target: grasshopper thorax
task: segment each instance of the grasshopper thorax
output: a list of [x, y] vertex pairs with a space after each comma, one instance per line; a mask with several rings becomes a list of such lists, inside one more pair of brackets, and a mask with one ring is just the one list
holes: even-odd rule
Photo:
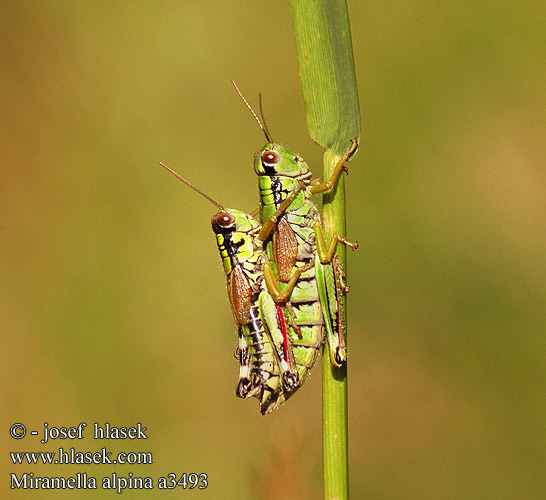
[[304, 181], [311, 176], [308, 166], [304, 160], [293, 151], [277, 144], [269, 142], [262, 147], [255, 155], [254, 167], [255, 171], [258, 175], [288, 177]]

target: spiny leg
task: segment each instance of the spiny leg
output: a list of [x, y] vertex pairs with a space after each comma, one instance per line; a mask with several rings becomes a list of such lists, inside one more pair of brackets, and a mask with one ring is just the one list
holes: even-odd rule
[[289, 338], [284, 314], [283, 307], [277, 304], [276, 303], [277, 316], [278, 316], [282, 334], [284, 358], [288, 365], [288, 370], [282, 376], [284, 390], [290, 391], [296, 388], [299, 382], [299, 377], [292, 348], [292, 344]]
[[339, 286], [346, 294], [350, 292], [350, 287], [346, 284], [345, 279], [346, 276], [344, 271], [343, 266], [337, 254], [335, 254], [332, 259], [332, 264], [334, 268], [335, 275]]
[[243, 327], [239, 327], [238, 332], [238, 346], [236, 352], [236, 357], [239, 362], [239, 379], [236, 390], [236, 395], [241, 398], [246, 398], [251, 396], [250, 392], [252, 388], [252, 384], [250, 379], [251, 371], [251, 361], [246, 338], [243, 331]]
[[266, 291], [261, 291], [259, 298], [259, 304], [262, 320], [265, 324], [265, 329], [269, 336], [278, 358], [282, 374], [283, 388], [288, 391], [294, 390], [298, 386], [299, 378], [293, 353], [291, 342], [288, 336], [286, 323], [284, 317], [283, 306], [275, 304], [272, 298]]
[[296, 324], [295, 320], [296, 314], [294, 309], [291, 303], [287, 302], [284, 306], [288, 311], [289, 315], [289, 321], [290, 325], [293, 329], [299, 338], [302, 338], [302, 333], [301, 328], [300, 326]]
[[348, 292], [348, 288], [343, 281], [344, 273], [342, 265], [335, 251], [338, 243], [343, 243], [354, 250], [358, 248], [358, 244], [349, 242], [346, 238], [339, 235], [334, 235], [328, 249], [326, 244], [321, 226], [318, 222], [314, 228], [316, 239], [316, 247], [319, 258], [317, 280], [322, 309], [324, 314], [328, 341], [330, 350], [330, 360], [333, 365], [339, 367], [346, 361], [346, 350], [344, 338], [344, 328], [341, 307], [341, 291]]
[[326, 332], [326, 337], [329, 345], [330, 359], [332, 365], [338, 367], [342, 366], [346, 359], [346, 352], [344, 338], [344, 332], [341, 301], [342, 299], [335, 272], [334, 266], [330, 263], [323, 264], [317, 261], [316, 268], [317, 284], [321, 306], [325, 322]]
[[330, 361], [333, 366], [341, 367], [346, 358], [343, 337], [343, 328], [341, 324], [343, 320], [341, 313], [341, 297], [337, 285], [333, 267], [331, 263], [323, 264], [317, 260], [315, 269], [317, 280], [317, 286], [324, 323], [330, 354]]
[[345, 273], [341, 262], [337, 254], [333, 256], [332, 263], [332, 268], [335, 280], [336, 297], [338, 321], [337, 338], [337, 351], [335, 351], [336, 360], [341, 364], [347, 360], [347, 353], [345, 341], [345, 327], [343, 319], [343, 300], [340, 291], [340, 289], [347, 293], [348, 293], [350, 289], [344, 282]]

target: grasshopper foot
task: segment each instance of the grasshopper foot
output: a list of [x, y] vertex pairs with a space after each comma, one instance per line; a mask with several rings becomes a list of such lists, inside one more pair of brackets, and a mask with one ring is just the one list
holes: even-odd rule
[[348, 168], [345, 163], [345, 162], [349, 161], [351, 158], [356, 152], [358, 148], [358, 143], [357, 138], [352, 138], [351, 141], [351, 145], [347, 150], [342, 158], [343, 164], [342, 168], [345, 172], [347, 175], [349, 172]]

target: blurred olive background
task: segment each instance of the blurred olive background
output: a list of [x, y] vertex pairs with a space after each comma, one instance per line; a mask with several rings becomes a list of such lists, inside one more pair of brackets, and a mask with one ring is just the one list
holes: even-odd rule
[[[302, 153], [319, 176], [322, 152], [308, 137], [300, 92], [288, 2], [245, 1], [165, 2], [5, 2], [1, 22], [1, 222], [2, 446], [2, 498], [54, 498], [61, 492], [9, 490], [9, 472], [63, 477], [84, 471], [98, 478], [112, 474], [159, 477], [172, 473], [206, 472], [210, 487], [200, 493], [124, 490], [124, 498], [158, 498], [181, 494], [210, 499], [315, 499], [321, 497], [320, 367], [294, 399], [272, 415], [260, 417], [257, 401], [239, 401], [234, 395], [238, 369], [233, 354], [237, 340], [209, 218], [216, 210], [156, 164], [161, 159], [225, 205], [251, 211], [259, 204], [251, 159], [265, 138], [229, 83], [234, 78], [254, 106], [261, 90], [272, 137]], [[520, 3], [423, 1], [349, 2], [363, 123], [362, 146], [347, 178], [349, 239], [358, 239], [362, 248], [349, 255], [349, 372], [351, 492], [354, 499], [540, 499], [546, 495], [545, 355], [546, 159], [546, 7], [541, 0]], [[55, 451], [60, 446], [79, 450], [152, 451], [154, 465], [110, 466], [13, 466], [6, 450]], [[39, 443], [35, 436], [14, 442], [7, 430], [14, 421], [40, 431], [46, 421], [53, 427], [89, 423], [84, 441]], [[141, 421], [148, 429], [148, 441], [94, 441], [90, 427], [96, 422], [129, 427]], [[70, 498], [89, 498], [86, 491], [71, 490]], [[106, 498], [115, 493], [98, 489], [93, 498]]]

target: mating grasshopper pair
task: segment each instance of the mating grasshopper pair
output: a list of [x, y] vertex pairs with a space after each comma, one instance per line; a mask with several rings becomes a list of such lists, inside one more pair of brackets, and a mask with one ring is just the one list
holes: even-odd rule
[[355, 249], [359, 246], [336, 234], [328, 246], [325, 242], [319, 212], [310, 199], [313, 194], [327, 191], [333, 187], [337, 178], [345, 168], [344, 164], [357, 149], [356, 139], [337, 165], [329, 181], [310, 182], [311, 174], [307, 165], [296, 153], [273, 142], [266, 126], [262, 124], [250, 106], [236, 87], [239, 94], [250, 110], [266, 136], [268, 143], [255, 155], [254, 168], [259, 177], [261, 226], [250, 216], [238, 210], [224, 208], [165, 165], [160, 164], [221, 209], [211, 220], [227, 279], [228, 295], [239, 334], [239, 341], [236, 356], [241, 366], [236, 395], [242, 398], [255, 397], [259, 399], [262, 414], [267, 414], [279, 406], [302, 385], [314, 364], [325, 336], [329, 344], [331, 365], [339, 367], [346, 361], [346, 353], [340, 295], [348, 290], [343, 280], [344, 272], [335, 251], [338, 241]]

